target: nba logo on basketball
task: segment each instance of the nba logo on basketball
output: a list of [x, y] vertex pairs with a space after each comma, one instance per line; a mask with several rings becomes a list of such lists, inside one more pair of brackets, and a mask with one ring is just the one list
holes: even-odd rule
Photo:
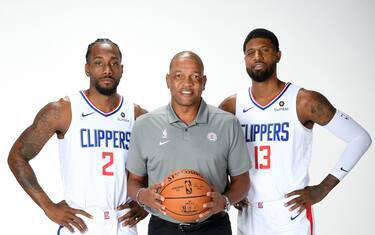
[[190, 180], [186, 180], [185, 182], [185, 186], [186, 194], [192, 194], [192, 185]]

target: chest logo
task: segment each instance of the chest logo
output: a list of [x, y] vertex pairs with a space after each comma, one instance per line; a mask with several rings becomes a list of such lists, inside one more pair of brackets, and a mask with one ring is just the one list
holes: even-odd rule
[[249, 107], [251, 108], [243, 108], [243, 113], [245, 113], [253, 108], [254, 107]]
[[213, 142], [217, 141], [217, 137], [216, 133], [212, 132], [211, 132], [207, 134], [207, 139], [212, 142]]
[[162, 132], [162, 139], [159, 143], [159, 146], [161, 146], [171, 141], [168, 139], [168, 137], [167, 132], [165, 128]]
[[171, 141], [169, 140], [164, 140], [163, 142], [163, 140], [159, 142], [160, 147], [161, 146]]
[[86, 117], [95, 113], [95, 112], [86, 113], [82, 112], [81, 116], [84, 117]]

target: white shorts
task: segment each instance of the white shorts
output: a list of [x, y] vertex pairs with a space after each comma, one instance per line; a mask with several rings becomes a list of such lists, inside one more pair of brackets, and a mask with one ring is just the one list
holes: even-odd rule
[[283, 199], [279, 201], [251, 203], [249, 206], [238, 213], [237, 226], [237, 234], [240, 235], [313, 235], [313, 223], [311, 206], [299, 214], [295, 211], [290, 212], [283, 204], [292, 199]]
[[[120, 211], [114, 210], [104, 210], [100, 208], [93, 207], [82, 209], [94, 217], [92, 219], [79, 215], [78, 216], [83, 219], [86, 225], [87, 225], [88, 231], [83, 234], [88, 235], [136, 235], [137, 233], [136, 226], [130, 227], [125, 227], [120, 223], [119, 223], [117, 218], [128, 212], [125, 210]], [[57, 235], [66, 235], [77, 234], [75, 235], [81, 234], [77, 228], [73, 227], [75, 232], [71, 233], [67, 228], [61, 226], [58, 230]]]

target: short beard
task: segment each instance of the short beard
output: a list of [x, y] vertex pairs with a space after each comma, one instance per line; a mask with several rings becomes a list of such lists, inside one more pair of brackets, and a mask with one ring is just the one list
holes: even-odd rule
[[257, 72], [254, 73], [251, 69], [247, 68], [246, 69], [246, 70], [248, 74], [252, 79], [253, 80], [257, 82], [263, 82], [269, 79], [274, 73], [276, 69], [276, 63], [274, 63], [270, 65], [265, 71]]
[[104, 88], [100, 86], [98, 82], [96, 84], [95, 82], [95, 87], [97, 91], [101, 94], [105, 96], [109, 96], [113, 94], [117, 91], [117, 87], [119, 83], [118, 81], [115, 81], [115, 83], [113, 87], [109, 88]]

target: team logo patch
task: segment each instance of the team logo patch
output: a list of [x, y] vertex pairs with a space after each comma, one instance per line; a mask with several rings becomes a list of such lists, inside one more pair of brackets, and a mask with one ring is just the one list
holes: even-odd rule
[[217, 135], [215, 134], [217, 133], [211, 132], [207, 134], [207, 138], [209, 141], [214, 142], [217, 140]]
[[104, 218], [105, 220], [110, 219], [109, 211], [104, 211]]
[[258, 202], [257, 205], [258, 208], [263, 208], [263, 202]]

